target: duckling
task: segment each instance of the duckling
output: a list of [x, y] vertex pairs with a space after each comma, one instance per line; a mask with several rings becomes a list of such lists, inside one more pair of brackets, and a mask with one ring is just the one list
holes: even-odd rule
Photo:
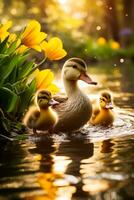
[[36, 106], [34, 106], [30, 107], [23, 120], [24, 125], [25, 125], [30, 128], [33, 129], [33, 132], [36, 133], [36, 130], [43, 130], [41, 131], [50, 130], [50, 133], [53, 127], [57, 121], [57, 115], [50, 106], [58, 104], [52, 97], [50, 92], [46, 90], [41, 90], [36, 93], [35, 100]]
[[100, 108], [96, 108], [94, 109], [93, 114], [90, 121], [91, 123], [91, 124], [95, 125], [99, 124], [104, 126], [108, 126], [113, 124], [115, 118], [114, 115], [113, 110], [112, 112], [113, 107], [112, 98], [110, 93], [106, 91], [105, 91], [100, 94], [99, 102], [100, 100]]
[[92, 80], [88, 75], [87, 72], [87, 66], [85, 62], [82, 59], [78, 58], [69, 58], [71, 59], [67, 60], [63, 66], [62, 71], [62, 78], [64, 86], [66, 93], [66, 97], [62, 98], [63, 97], [55, 97], [54, 99], [58, 101], [59, 105], [54, 106], [54, 108], [58, 115], [58, 121], [54, 127], [54, 132], [61, 132], [74, 131], [79, 129], [87, 123], [90, 118], [92, 114], [92, 105], [90, 101], [88, 96], [79, 88], [78, 83], [77, 85], [78, 80], [82, 80], [87, 83], [89, 84], [96, 85], [97, 83], [93, 81]]

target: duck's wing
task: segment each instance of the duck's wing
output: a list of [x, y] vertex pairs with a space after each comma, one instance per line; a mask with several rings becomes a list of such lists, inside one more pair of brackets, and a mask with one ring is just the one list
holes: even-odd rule
[[54, 96], [53, 97], [54, 100], [60, 102], [58, 103], [63, 103], [69, 99], [67, 98], [69, 97], [65, 96], [56, 95]]
[[100, 109], [96, 107], [96, 108], [93, 109], [93, 113], [91, 119], [92, 120], [94, 120], [99, 113], [100, 111]]
[[38, 107], [33, 106], [31, 107], [30, 107], [28, 111], [24, 117], [23, 122], [24, 124], [30, 128], [34, 128], [32, 127], [36, 124], [35, 123], [40, 116], [40, 111], [36, 108]]
[[60, 103], [51, 107], [56, 111], [56, 112], [58, 115], [59, 120], [61, 117], [62, 119], [62, 117], [65, 113], [65, 111], [67, 107], [68, 97], [64, 96], [55, 96], [53, 97], [55, 101], [56, 101]]
[[95, 108], [93, 112], [94, 115], [97, 115], [100, 111], [100, 109], [99, 108]]

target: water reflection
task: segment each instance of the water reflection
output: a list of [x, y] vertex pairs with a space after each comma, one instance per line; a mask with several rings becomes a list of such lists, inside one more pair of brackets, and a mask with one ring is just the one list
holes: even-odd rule
[[103, 153], [109, 153], [113, 151], [113, 148], [112, 148], [114, 145], [113, 141], [110, 139], [102, 141], [101, 148], [100, 152]]
[[[63, 155], [68, 156], [71, 161], [71, 162], [66, 170], [66, 174], [71, 174], [76, 177], [81, 177], [81, 171], [80, 173], [81, 167], [81, 162], [84, 158], [85, 159], [92, 157], [94, 152], [94, 147], [93, 143], [91, 143], [86, 140], [82, 138], [78, 138], [76, 137], [72, 138], [72, 136], [67, 143], [65, 142], [61, 143], [59, 147], [59, 151], [57, 153], [58, 156], [62, 156]], [[84, 191], [83, 190], [83, 182], [80, 180], [78, 184], [77, 183], [76, 191], [73, 195], [74, 198], [82, 196], [83, 198], [88, 196], [88, 193]]]
[[27, 192], [28, 191], [37, 191], [38, 189], [38, 185], [36, 182], [36, 178], [34, 175], [35, 172], [38, 171], [39, 167], [39, 160], [35, 159], [40, 156], [36, 154], [32, 155], [29, 151], [29, 148], [33, 148], [34, 144], [32, 144], [29, 142], [21, 142], [15, 141], [13, 142], [5, 142], [4, 151], [0, 151], [0, 194], [12, 199], [14, 199], [21, 195], [22, 190], [23, 191]]
[[[127, 188], [128, 183], [133, 183], [133, 174], [134, 162], [132, 161], [134, 145], [131, 139], [123, 140], [124, 139], [114, 140], [110, 139], [98, 142], [92, 143], [84, 137], [68, 136], [60, 142], [50, 137], [43, 138], [45, 139], [33, 138], [32, 142], [27, 141], [26, 143], [15, 142], [11, 144], [6, 144], [5, 149], [5, 154], [1, 153], [1, 161], [0, 170], [2, 173], [0, 183], [0, 191], [2, 195], [8, 194], [9, 199], [39, 200], [46, 199], [50, 199], [59, 200], [63, 199], [67, 200], [76, 199], [86, 199], [90, 198], [105, 200], [112, 198], [121, 196], [125, 193], [130, 195], [132, 191], [132, 186], [129, 191]], [[114, 188], [118, 189], [116, 193]]]
[[71, 161], [69, 157], [63, 156], [58, 156], [57, 154], [59, 146], [59, 144], [54, 143], [53, 139], [51, 138], [47, 138], [44, 140], [40, 140], [35, 143], [36, 144], [36, 148], [32, 149], [31, 153], [38, 154], [42, 155], [41, 156], [40, 165], [39, 169], [40, 173], [37, 176], [37, 181], [40, 186], [44, 192], [41, 195], [28, 197], [27, 199], [33, 200], [42, 199], [58, 199], [56, 200], [63, 199], [67, 199], [67, 200], [71, 199], [73, 193], [74, 193], [76, 189], [72, 184], [71, 186], [71, 182], [76, 183], [77, 181], [78, 180], [74, 177], [73, 179], [73, 176], [69, 176], [69, 177], [65, 175], [67, 166], [68, 166]]

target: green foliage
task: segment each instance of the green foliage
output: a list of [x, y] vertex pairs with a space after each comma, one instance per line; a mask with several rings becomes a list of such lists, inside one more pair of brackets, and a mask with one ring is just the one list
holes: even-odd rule
[[92, 58], [94, 58], [99, 61], [103, 60], [107, 60], [113, 57], [115, 57], [119, 54], [117, 54], [118, 50], [115, 50], [113, 49], [108, 45], [101, 46], [96, 43], [97, 42], [92, 42], [92, 44], [87, 42], [87, 47], [86, 56], [88, 56]]
[[[12, 119], [12, 121], [19, 120], [25, 110], [29, 104], [32, 96], [35, 91], [35, 82], [36, 81], [32, 80], [28, 83], [27, 79], [34, 66], [35, 65], [33, 61], [27, 61], [28, 56], [28, 52], [22, 53], [21, 54], [16, 51], [17, 47], [17, 43], [16, 41], [14, 42], [10, 45], [8, 42], [8, 38], [7, 38], [2, 42], [0, 44], [0, 124], [2, 128], [3, 126], [3, 130], [9, 131], [11, 127], [10, 125], [10, 121]], [[10, 120], [10, 118], [9, 116], [12, 116]]]
[[102, 61], [119, 58], [121, 57], [131, 59], [133, 59], [134, 55], [134, 48], [132, 47], [121, 48], [123, 47], [116, 48], [113, 48], [112, 45], [115, 41], [111, 40], [105, 42], [107, 43], [103, 45], [101, 45], [98, 43], [98, 39], [93, 39], [93, 38], [86, 35], [74, 35], [70, 32], [66, 33], [67, 32], [62, 32], [58, 35], [63, 39], [65, 48], [67, 50], [69, 57], [80, 57], [87, 60], [89, 59], [93, 60]]

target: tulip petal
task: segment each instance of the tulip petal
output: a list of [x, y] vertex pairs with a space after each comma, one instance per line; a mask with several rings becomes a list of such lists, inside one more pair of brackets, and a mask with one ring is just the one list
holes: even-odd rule
[[41, 51], [41, 49], [40, 45], [42, 41], [46, 38], [47, 34], [43, 32], [40, 32], [41, 28], [40, 24], [36, 20], [32, 20], [31, 23], [30, 21], [23, 33], [21, 37], [22, 43], [24, 45], [30, 48], [32, 48], [38, 51]]
[[54, 79], [54, 74], [50, 71], [52, 70], [46, 69], [45, 70], [39, 71], [40, 70], [37, 71], [36, 80], [37, 84], [37, 88], [45, 88], [49, 86]]
[[45, 51], [46, 51], [46, 50], [48, 46], [48, 42], [44, 41], [41, 43], [41, 49]]
[[57, 60], [61, 59], [67, 55], [67, 52], [63, 49], [58, 50], [60, 51], [55, 52], [55, 55], [54, 53], [50, 60], [52, 59], [53, 60]]
[[24, 45], [21, 45], [16, 51], [16, 52], [21, 54], [22, 53], [27, 49], [29, 48]]
[[12, 21], [9, 21], [3, 25], [1, 25], [0, 30], [0, 38], [2, 42], [9, 34], [9, 32], [7, 31], [12, 25]]
[[8, 41], [10, 42], [14, 42], [16, 40], [17, 36], [16, 34], [12, 33], [9, 35]]
[[6, 31], [10, 28], [11, 28], [12, 24], [12, 21], [8, 21], [4, 24], [3, 24], [1, 28]]
[[59, 38], [55, 37], [51, 39], [50, 39], [48, 44], [48, 48], [53, 49], [51, 50], [55, 49], [54, 50], [58, 48], [62, 48], [63, 47], [62, 42]]
[[41, 47], [38, 45], [31, 45], [30, 48], [32, 48], [39, 52], [41, 52]]
[[59, 88], [54, 84], [51, 84], [47, 87], [47, 91], [48, 90], [53, 94], [57, 94], [55, 93], [59, 92]]
[[49, 71], [46, 76], [43, 80], [42, 84], [40, 85], [41, 89], [42, 87], [47, 88], [51, 83], [54, 79], [54, 75], [49, 69]]
[[41, 47], [45, 54], [45, 56], [51, 60], [58, 60], [64, 57], [64, 55], [65, 57], [67, 53], [66, 52], [63, 48], [62, 42], [59, 38], [55, 37], [51, 39], [47, 42], [45, 41], [44, 40], [41, 44]]
[[23, 36], [21, 37], [27, 37], [27, 35], [29, 35], [31, 33], [35, 30], [40, 31], [41, 27], [39, 23], [40, 22], [35, 21], [37, 20], [33, 20], [29, 22], [23, 33]]

